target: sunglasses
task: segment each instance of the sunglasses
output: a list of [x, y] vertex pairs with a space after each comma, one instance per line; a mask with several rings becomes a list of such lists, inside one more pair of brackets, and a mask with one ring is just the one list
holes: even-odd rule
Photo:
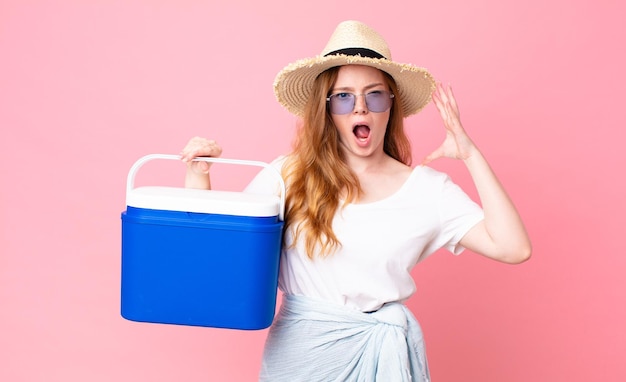
[[362, 95], [365, 97], [365, 102], [368, 110], [371, 112], [379, 113], [387, 111], [392, 106], [392, 99], [395, 95], [387, 91], [378, 90], [363, 94], [356, 94], [344, 92], [333, 94], [326, 98], [328, 103], [330, 112], [337, 115], [343, 115], [351, 113], [354, 109], [357, 96]]

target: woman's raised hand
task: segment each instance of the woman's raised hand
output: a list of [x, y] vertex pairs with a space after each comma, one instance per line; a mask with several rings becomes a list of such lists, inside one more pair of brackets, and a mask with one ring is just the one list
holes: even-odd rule
[[208, 174], [210, 169], [211, 163], [202, 161], [193, 161], [194, 158], [199, 157], [219, 157], [222, 152], [222, 148], [213, 140], [206, 139], [201, 137], [195, 137], [190, 139], [186, 145], [180, 153], [181, 160], [186, 163], [189, 170], [196, 174]]
[[466, 133], [460, 121], [460, 113], [450, 85], [444, 87], [440, 82], [432, 95], [433, 102], [437, 108], [444, 123], [446, 131], [446, 136], [442, 145], [425, 158], [421, 163], [424, 165], [436, 159], [443, 157], [464, 160], [469, 158], [476, 149], [474, 144]]
[[180, 153], [181, 160], [187, 164], [187, 169], [185, 179], [185, 186], [189, 188], [210, 189], [211, 187], [209, 172], [212, 163], [201, 161], [192, 161], [197, 157], [218, 157], [222, 154], [222, 149], [215, 141], [199, 137], [194, 137], [188, 141], [186, 145]]

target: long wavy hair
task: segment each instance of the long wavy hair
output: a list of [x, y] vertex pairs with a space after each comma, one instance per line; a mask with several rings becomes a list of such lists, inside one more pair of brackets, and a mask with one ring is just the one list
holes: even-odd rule
[[[289, 155], [283, 170], [283, 176], [287, 184], [285, 230], [292, 229], [293, 233], [291, 247], [295, 245], [302, 234], [308, 258], [312, 258], [317, 254], [323, 257], [329, 255], [341, 244], [332, 230], [332, 223], [336, 212], [340, 205], [340, 196], [345, 196], [345, 204], [357, 200], [362, 191], [358, 178], [346, 163], [343, 153], [339, 150], [338, 132], [328, 109], [326, 100], [337, 79], [339, 66], [325, 71], [316, 78], [313, 90], [306, 106], [304, 116], [295, 138], [291, 155]], [[395, 95], [391, 109], [383, 146], [385, 154], [407, 165], [411, 165], [411, 149], [409, 140], [404, 131], [402, 109], [396, 106], [400, 104], [398, 88], [392, 77], [386, 73], [382, 72], [391, 92]]]

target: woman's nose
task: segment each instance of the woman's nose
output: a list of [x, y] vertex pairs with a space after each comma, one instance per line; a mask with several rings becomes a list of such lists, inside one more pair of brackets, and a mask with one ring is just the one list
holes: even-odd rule
[[370, 110], [368, 110], [364, 94], [359, 94], [355, 95], [355, 100], [354, 113], [366, 113]]

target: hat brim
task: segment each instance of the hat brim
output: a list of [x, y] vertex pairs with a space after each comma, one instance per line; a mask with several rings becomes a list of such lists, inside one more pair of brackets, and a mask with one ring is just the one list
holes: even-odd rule
[[381, 59], [358, 56], [340, 55], [331, 55], [299, 60], [287, 66], [277, 74], [274, 83], [274, 90], [277, 100], [290, 112], [298, 116], [303, 117], [306, 103], [311, 93], [315, 79], [322, 72], [333, 67], [345, 65], [363, 65], [380, 69], [393, 77], [397, 85], [403, 113], [405, 117], [419, 112], [430, 102], [432, 93], [435, 88], [435, 82], [433, 77], [426, 69], [409, 64], [398, 63], [385, 59]]

